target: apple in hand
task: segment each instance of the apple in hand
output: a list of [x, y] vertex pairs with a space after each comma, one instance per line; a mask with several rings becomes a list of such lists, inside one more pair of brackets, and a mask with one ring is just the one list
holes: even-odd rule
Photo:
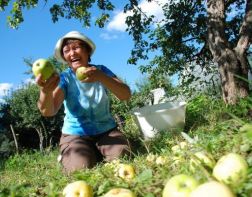
[[86, 68], [82, 66], [82, 67], [77, 68], [76, 73], [76, 75], [77, 79], [81, 81], [85, 79], [87, 76], [85, 73]]
[[122, 178], [128, 180], [133, 179], [135, 176], [135, 170], [133, 166], [129, 164], [120, 164], [117, 172], [117, 175]]
[[190, 193], [198, 186], [198, 183], [196, 179], [188, 175], [184, 174], [174, 175], [171, 179], [169, 179], [165, 185], [163, 192], [162, 197], [189, 197]]
[[93, 190], [91, 186], [89, 185], [84, 181], [75, 181], [75, 182], [68, 184], [63, 190], [63, 196], [66, 197], [93, 197]]
[[131, 190], [123, 188], [116, 188], [112, 189], [106, 193], [103, 197], [136, 197], [136, 196]]
[[191, 192], [190, 197], [235, 197], [235, 196], [227, 185], [224, 184], [216, 181], [210, 181], [205, 183], [204, 183], [200, 185], [194, 190]]
[[53, 64], [48, 60], [46, 59], [41, 58], [37, 60], [33, 63], [32, 68], [33, 73], [35, 76], [36, 77], [40, 74], [42, 75], [42, 79], [45, 80], [47, 80], [55, 71]]
[[234, 187], [238, 186], [244, 182], [246, 180], [248, 171], [248, 165], [246, 161], [241, 155], [234, 153], [229, 153], [229, 154], [222, 156], [217, 162], [213, 170], [213, 175], [217, 180], [226, 184]]

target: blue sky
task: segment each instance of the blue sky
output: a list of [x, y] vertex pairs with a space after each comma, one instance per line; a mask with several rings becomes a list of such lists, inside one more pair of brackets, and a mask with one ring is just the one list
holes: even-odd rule
[[[17, 30], [12, 29], [7, 25], [6, 18], [12, 6], [11, 3], [4, 12], [0, 12], [0, 36], [1, 50], [0, 54], [1, 62], [0, 89], [0, 98], [4, 94], [6, 89], [12, 88], [15, 89], [19, 85], [27, 81], [31, 76], [23, 73], [29, 69], [23, 61], [24, 58], [31, 58], [35, 60], [39, 58], [47, 58], [53, 55], [55, 44], [59, 38], [70, 31], [74, 30], [81, 31], [95, 42], [97, 48], [92, 58], [92, 63], [105, 65], [121, 78], [126, 81], [129, 86], [133, 89], [135, 88], [135, 82], [143, 78], [143, 76], [135, 65], [130, 65], [126, 63], [130, 55], [130, 51], [133, 46], [133, 42], [125, 30], [124, 18], [125, 16], [122, 12], [123, 7], [119, 7], [113, 12], [112, 17], [107, 26], [103, 29], [96, 27], [92, 24], [91, 29], [83, 28], [81, 23], [76, 20], [69, 20], [61, 18], [56, 24], [52, 22], [49, 10], [51, 5], [49, 4], [39, 4], [36, 8], [24, 11], [24, 21]], [[150, 4], [143, 0], [141, 3], [142, 8], [147, 12], [156, 16], [162, 19], [162, 13], [160, 9], [157, 5]], [[123, 1], [115, 1], [115, 3], [122, 6], [124, 5]], [[97, 15], [94, 11], [92, 20], [94, 20]], [[166, 0], [158, 0], [161, 2], [166, 2]]]

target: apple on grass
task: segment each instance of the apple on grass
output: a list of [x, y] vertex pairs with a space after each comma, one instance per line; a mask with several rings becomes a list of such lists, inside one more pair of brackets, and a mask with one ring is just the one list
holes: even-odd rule
[[192, 191], [189, 197], [235, 197], [235, 196], [227, 185], [224, 184], [216, 181], [210, 181], [205, 183], [204, 183], [200, 185], [195, 189]]
[[81, 181], [76, 181], [69, 184], [63, 189], [63, 196], [66, 197], [93, 197], [93, 190], [91, 186], [84, 181], [79, 180]]
[[213, 175], [217, 180], [226, 184], [232, 187], [237, 187], [239, 186], [246, 180], [248, 171], [248, 165], [246, 161], [241, 155], [234, 153], [228, 153], [220, 158], [217, 162], [213, 170]]
[[123, 188], [115, 188], [110, 190], [102, 197], [136, 197], [136, 196], [131, 190]]
[[162, 197], [189, 197], [190, 193], [198, 186], [198, 182], [195, 178], [185, 174], [174, 175], [171, 179], [169, 179], [165, 185], [162, 195]]
[[166, 157], [162, 156], [158, 156], [156, 159], [156, 161], [155, 161], [157, 165], [163, 165], [167, 163], [168, 161]]
[[135, 170], [133, 166], [129, 164], [119, 164], [119, 165], [117, 169], [116, 175], [124, 179], [129, 180], [134, 178], [135, 176]]
[[47, 80], [55, 71], [55, 69], [53, 65], [50, 61], [46, 59], [40, 58], [41, 59], [38, 59], [33, 63], [32, 68], [33, 74], [34, 74], [36, 78], [40, 73], [42, 75], [42, 79], [45, 80]]
[[197, 166], [202, 165], [204, 167], [206, 167], [212, 170], [214, 167], [216, 163], [216, 162], [211, 154], [207, 152], [203, 151], [199, 151], [199, 152], [194, 153], [193, 157], [190, 161], [190, 167], [192, 171], [195, 171], [197, 167]]
[[85, 73], [86, 67], [82, 67], [84, 66], [77, 68], [76, 73], [76, 75], [77, 79], [81, 81], [85, 79], [87, 76]]
[[186, 141], [183, 141], [171, 147], [171, 149], [174, 154], [178, 154], [182, 152], [182, 150], [186, 150], [184, 149], [188, 148], [189, 145], [188, 144]]

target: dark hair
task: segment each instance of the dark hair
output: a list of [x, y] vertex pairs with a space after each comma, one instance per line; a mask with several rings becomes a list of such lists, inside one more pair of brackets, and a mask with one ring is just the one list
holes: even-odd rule
[[74, 38], [66, 38], [65, 40], [64, 38], [61, 49], [60, 53], [61, 51], [61, 55], [64, 59], [63, 50], [64, 46], [65, 46], [71, 43], [75, 43], [76, 41], [81, 44], [81, 46], [87, 50], [89, 54], [88, 61], [89, 62], [91, 62], [91, 55], [90, 55], [92, 51], [92, 49], [87, 43], [82, 40]]

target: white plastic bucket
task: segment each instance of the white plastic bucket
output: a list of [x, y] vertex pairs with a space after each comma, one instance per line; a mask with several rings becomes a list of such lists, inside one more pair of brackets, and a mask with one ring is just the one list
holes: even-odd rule
[[143, 134], [145, 139], [152, 138], [159, 132], [162, 131], [173, 129], [183, 128], [185, 123], [185, 114], [186, 102], [167, 102], [165, 103], [164, 103], [153, 105], [143, 107], [139, 109], [133, 111], [133, 113], [136, 117], [137, 122]]

